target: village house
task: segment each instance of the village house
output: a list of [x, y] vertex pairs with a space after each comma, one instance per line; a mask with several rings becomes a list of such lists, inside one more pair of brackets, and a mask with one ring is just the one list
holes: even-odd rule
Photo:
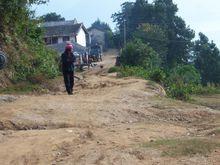
[[56, 50], [61, 53], [62, 52], [64, 48], [66, 43], [69, 42], [73, 43], [74, 47], [74, 51], [81, 52], [85, 51], [86, 49], [90, 44], [90, 37], [88, 32], [83, 23], [77, 23], [76, 19], [74, 20], [68, 21], [48, 22], [43, 23], [41, 26], [44, 30], [44, 40], [46, 44], [50, 47], [55, 49]]
[[101, 45], [104, 49], [106, 45], [105, 40], [105, 32], [103, 30], [93, 27], [92, 27], [88, 29], [89, 34], [91, 38], [91, 45], [99, 44], [100, 45]]

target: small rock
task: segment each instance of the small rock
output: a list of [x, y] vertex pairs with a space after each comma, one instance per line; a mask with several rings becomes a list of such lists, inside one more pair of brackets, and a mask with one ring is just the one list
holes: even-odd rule
[[17, 97], [8, 95], [2, 95], [4, 96], [0, 96], [0, 103], [3, 102], [9, 102], [7, 103], [13, 102], [17, 100]]
[[72, 133], [74, 131], [72, 130], [67, 130], [68, 133]]

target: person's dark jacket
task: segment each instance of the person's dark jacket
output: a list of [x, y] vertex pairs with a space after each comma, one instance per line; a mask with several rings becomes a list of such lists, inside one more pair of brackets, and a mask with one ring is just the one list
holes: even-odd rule
[[73, 72], [74, 70], [74, 63], [76, 60], [76, 59], [73, 53], [69, 53], [71, 54], [69, 56], [67, 52], [64, 52], [61, 56], [62, 70], [64, 72]]

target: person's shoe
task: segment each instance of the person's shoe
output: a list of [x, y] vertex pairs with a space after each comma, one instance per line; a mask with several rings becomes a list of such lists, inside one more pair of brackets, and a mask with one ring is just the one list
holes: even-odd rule
[[68, 92], [68, 95], [73, 95], [73, 92]]

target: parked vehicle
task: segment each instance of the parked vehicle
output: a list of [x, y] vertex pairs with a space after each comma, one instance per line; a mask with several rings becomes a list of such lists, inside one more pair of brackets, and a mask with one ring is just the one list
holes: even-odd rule
[[102, 61], [102, 49], [100, 45], [96, 44], [97, 45], [92, 46], [90, 51], [89, 58], [90, 58], [95, 62]]
[[90, 67], [91, 65], [91, 61], [89, 59], [88, 53], [86, 52], [82, 53], [76, 52], [74, 52], [74, 56], [76, 57], [76, 62], [75, 66], [81, 70], [82, 70], [84, 66], [86, 66]]

